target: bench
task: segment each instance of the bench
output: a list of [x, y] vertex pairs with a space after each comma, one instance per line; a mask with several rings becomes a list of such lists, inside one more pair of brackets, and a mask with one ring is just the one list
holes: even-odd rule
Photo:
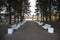
[[36, 21], [34, 21], [37, 23], [40, 23]]
[[14, 30], [15, 29], [17, 25], [15, 24], [11, 26]]
[[55, 28], [52, 27], [48, 28], [48, 33], [54, 33], [54, 29]]
[[[41, 27], [48, 31], [48, 33], [54, 33], [54, 28], [52, 27], [50, 26], [52, 25], [46, 24], [43, 26]], [[39, 22], [35, 21], [37, 24], [42, 25], [43, 25], [43, 22]]]
[[24, 21], [20, 24], [22, 25], [26, 23], [26, 21]]
[[19, 22], [15, 28], [17, 31], [19, 29], [20, 25], [20, 24]]
[[13, 30], [15, 29], [9, 28], [8, 29], [8, 34], [13, 34]]
[[37, 24], [42, 25], [43, 25], [43, 22], [40, 22]]
[[44, 24], [46, 25], [42, 26], [42, 28], [47, 29], [51, 27], [52, 26], [48, 24]]

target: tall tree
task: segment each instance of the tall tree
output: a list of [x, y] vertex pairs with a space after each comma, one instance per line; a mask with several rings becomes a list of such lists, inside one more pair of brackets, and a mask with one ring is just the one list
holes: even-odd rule
[[59, 21], [60, 19], [60, 0], [56, 0], [58, 1], [57, 9], [59, 13]]

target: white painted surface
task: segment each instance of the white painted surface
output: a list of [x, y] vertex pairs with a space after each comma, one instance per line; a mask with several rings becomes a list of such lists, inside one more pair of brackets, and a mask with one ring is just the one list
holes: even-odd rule
[[43, 25], [43, 22], [40, 22], [37, 24], [42, 25]]
[[54, 33], [54, 28], [52, 27], [50, 28], [48, 28], [48, 33]]
[[15, 24], [11, 26], [13, 29], [14, 29], [18, 26]]
[[21, 24], [16, 24], [18, 25], [14, 28], [17, 30], [19, 29], [20, 25]]
[[47, 24], [43, 25], [45, 26], [41, 26], [45, 29], [47, 29], [51, 27], [51, 25]]
[[11, 28], [8, 29], [8, 34], [13, 34], [13, 29]]

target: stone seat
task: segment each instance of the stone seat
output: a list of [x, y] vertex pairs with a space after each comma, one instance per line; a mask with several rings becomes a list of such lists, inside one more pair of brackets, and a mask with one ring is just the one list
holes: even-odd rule
[[48, 33], [54, 33], [54, 29], [55, 28], [52, 27], [48, 28]]
[[37, 24], [42, 25], [43, 25], [43, 22], [40, 22]]
[[11, 28], [8, 28], [8, 34], [13, 34], [13, 30], [15, 29]]
[[48, 24], [44, 24], [46, 25], [42, 26], [42, 28], [47, 29], [51, 27], [52, 26]]

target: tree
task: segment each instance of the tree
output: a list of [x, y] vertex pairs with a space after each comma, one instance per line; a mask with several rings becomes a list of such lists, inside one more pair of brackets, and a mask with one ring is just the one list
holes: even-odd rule
[[[47, 22], [48, 12], [47, 10], [49, 5], [49, 0], [38, 0], [40, 8], [41, 16], [41, 17], [44, 21], [44, 16], [46, 19]], [[42, 17], [43, 15], [43, 19]]]
[[57, 10], [59, 13], [59, 21], [60, 19], [60, 0], [57, 0], [58, 4], [57, 6]]
[[37, 21], [39, 21], [39, 13], [36, 14], [37, 18]]
[[[19, 0], [8, 0], [7, 2], [9, 6], [8, 7], [10, 18], [9, 24], [10, 23], [11, 25], [11, 6], [18, 14], [19, 12], [18, 16], [20, 13], [20, 17], [23, 17], [21, 16], [22, 8], [22, 0], [18, 1]], [[16, 20], [16, 16], [14, 19]], [[15, 12], [14, 14], [16, 14]], [[18, 19], [19, 19], [19, 18], [18, 17]], [[16, 21], [15, 20], [15, 22], [16, 22]]]

